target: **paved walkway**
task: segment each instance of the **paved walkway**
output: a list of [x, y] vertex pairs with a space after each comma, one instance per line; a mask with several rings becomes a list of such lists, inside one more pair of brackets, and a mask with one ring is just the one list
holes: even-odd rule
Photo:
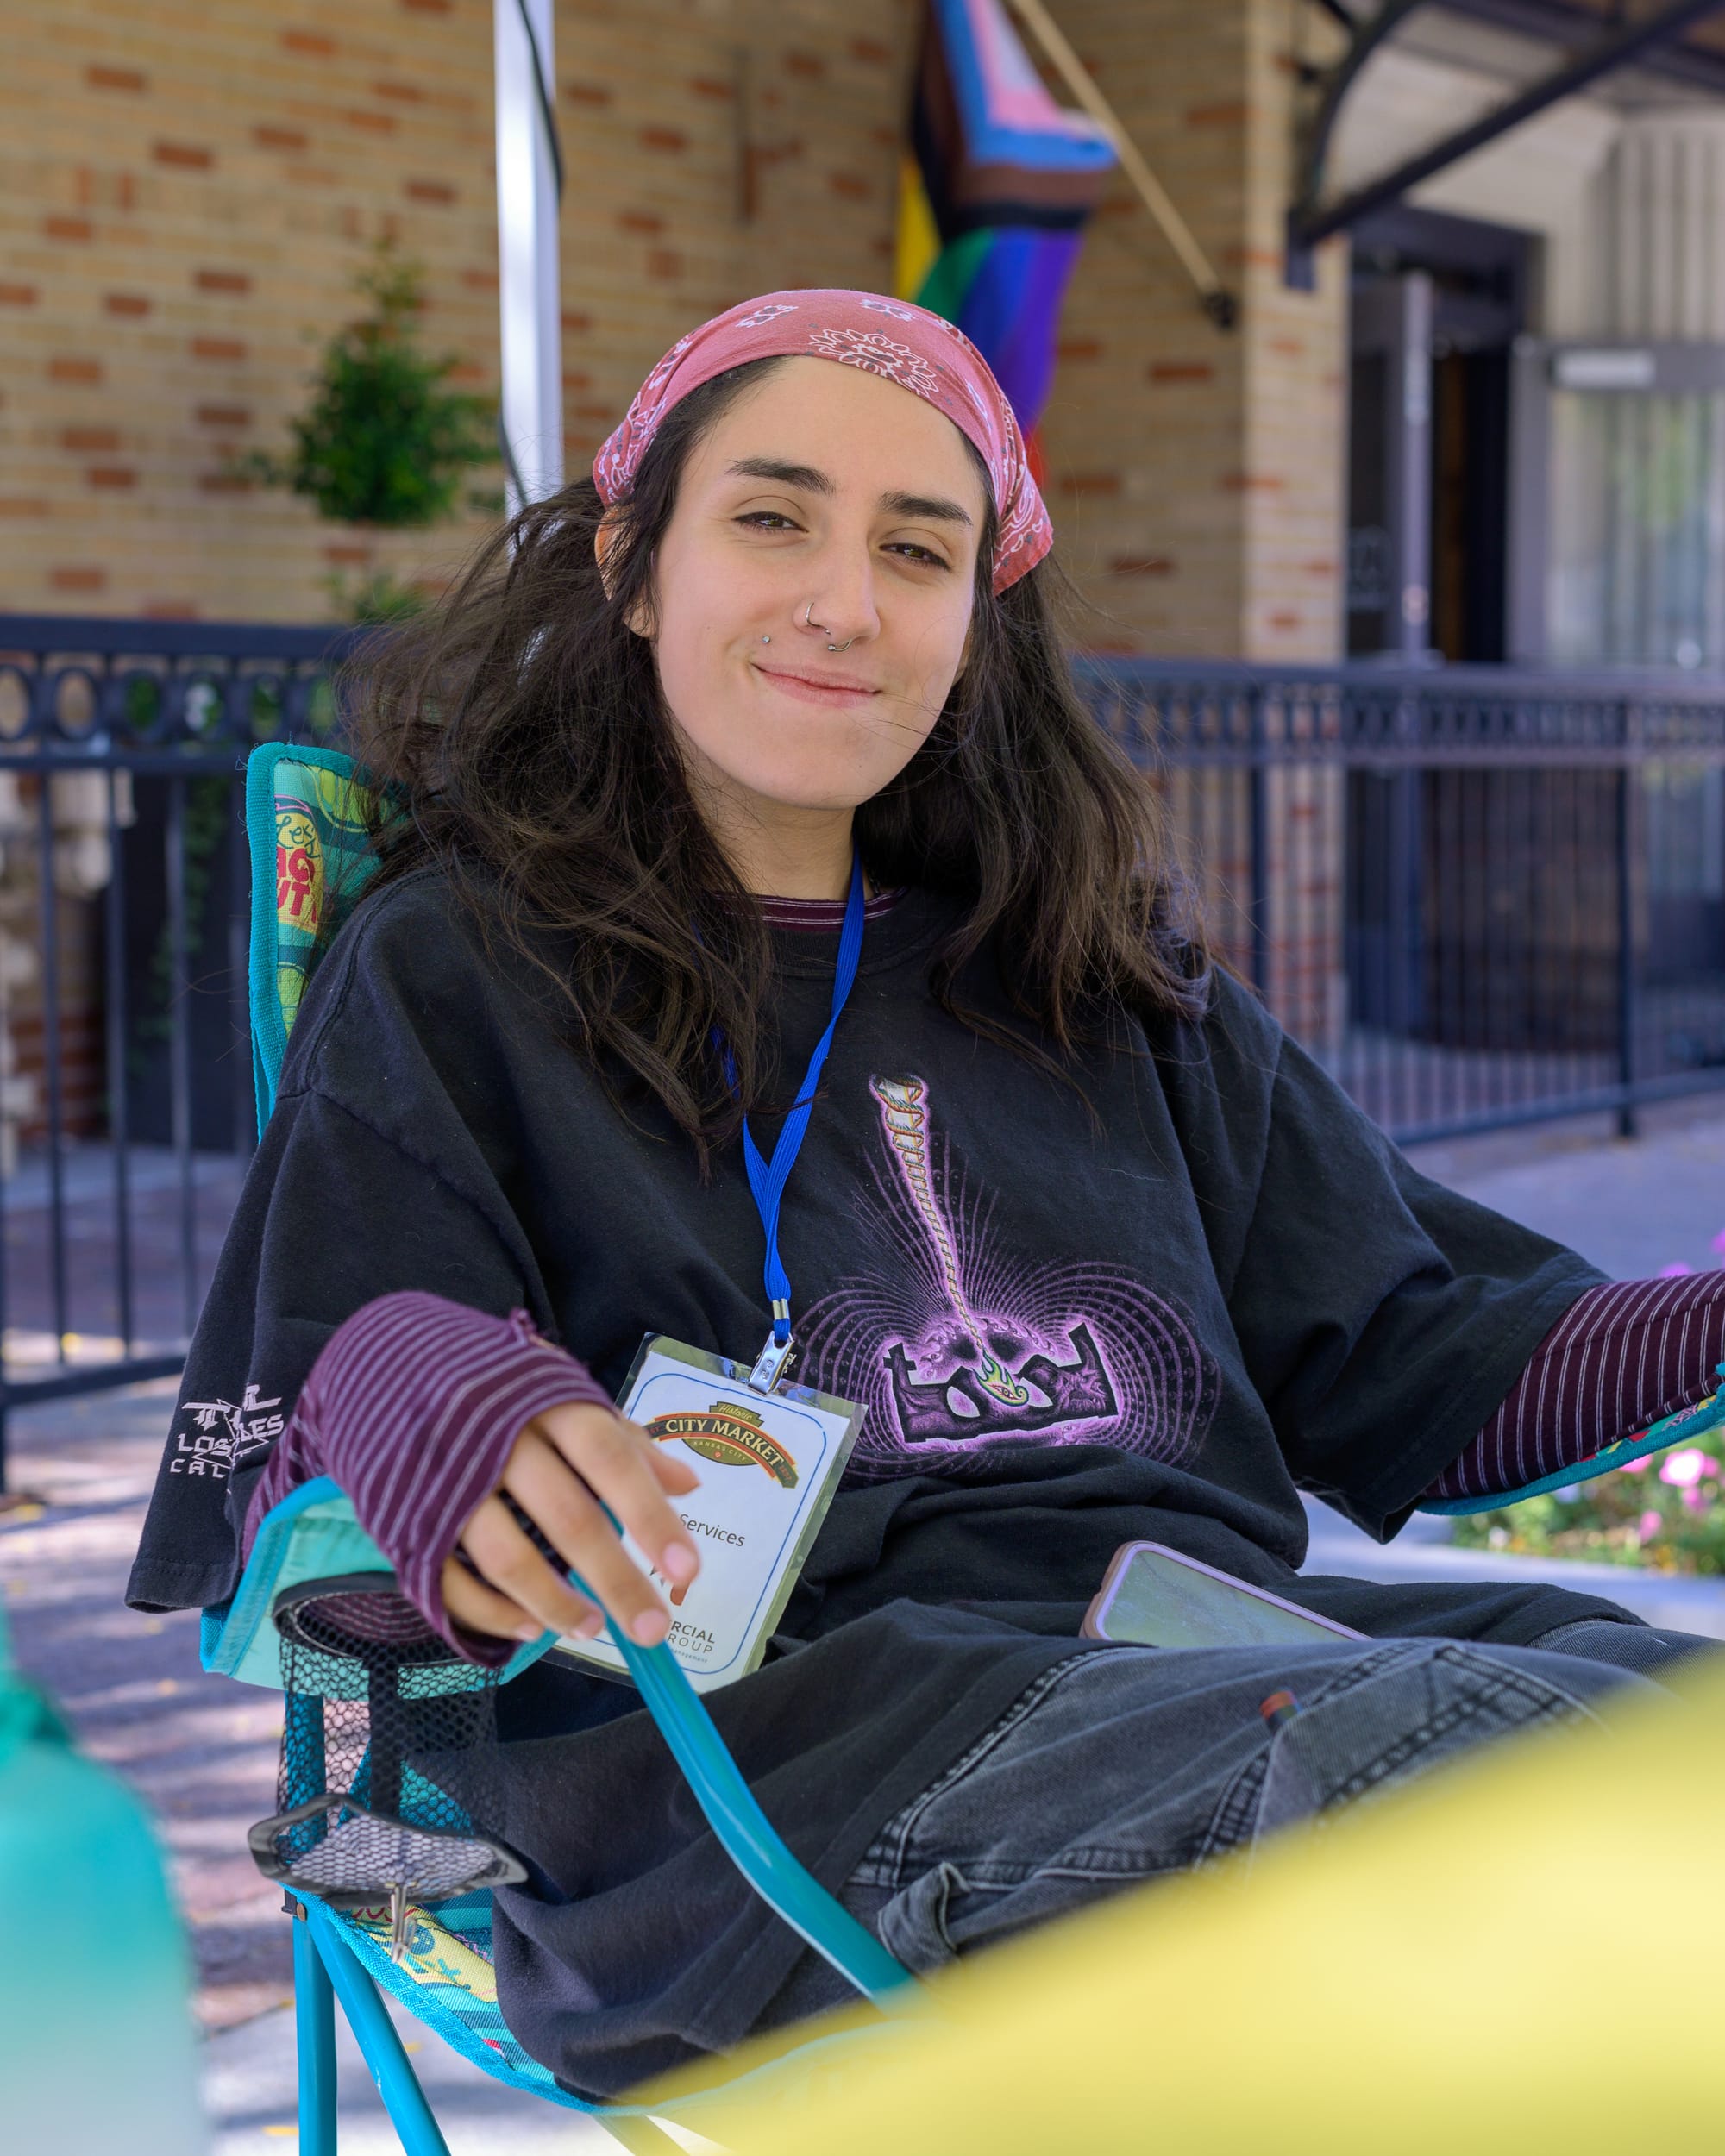
[[[122, 1588], [167, 1418], [171, 1383], [53, 1405], [15, 1417], [13, 1487], [41, 1492], [47, 1509], [0, 1518], [0, 1576], [21, 1664], [57, 1695], [89, 1751], [125, 1775], [145, 1796], [160, 1822], [198, 1959], [198, 2013], [210, 2033], [209, 2089], [218, 2156], [248, 2156], [292, 2134], [293, 2081], [287, 1926], [245, 1853], [244, 1828], [272, 1809], [279, 1708], [274, 1698], [201, 1674], [191, 1614], [144, 1620], [122, 1609]], [[1668, 1110], [1649, 1119], [1649, 1135], [1628, 1144], [1594, 1131], [1528, 1131], [1423, 1150], [1418, 1163], [1428, 1172], [1573, 1244], [1615, 1275], [1650, 1273], [1672, 1262], [1717, 1265], [1712, 1238], [1725, 1226], [1725, 1114]], [[577, 2118], [503, 2090], [428, 2040], [417, 2059], [435, 2085], [456, 2156], [614, 2146]], [[1537, 1575], [1530, 1562], [1444, 1546], [1442, 1521], [1421, 1520], [1386, 1551], [1315, 1507], [1311, 1570], [1390, 1577]], [[1599, 1587], [1654, 1621], [1725, 1638], [1725, 1582], [1664, 1581], [1617, 1568], [1593, 1567]], [[358, 2156], [394, 2147], [366, 2076], [351, 2050], [343, 2053], [343, 2148]]]
[[1725, 1262], [1714, 1239], [1725, 1232], [1725, 1112], [1718, 1096], [1643, 1111], [1641, 1137], [1629, 1141], [1615, 1137], [1606, 1119], [1521, 1130], [1416, 1149], [1409, 1156], [1424, 1172], [1576, 1249], [1614, 1278], [1647, 1278], [1678, 1262], [1703, 1271]]
[[231, 2027], [279, 2002], [292, 1990], [287, 1934], [278, 1915], [281, 1896], [260, 1880], [245, 1845], [245, 1827], [272, 1812], [281, 1713], [278, 1696], [204, 1675], [198, 1664], [196, 1613], [144, 1618], [123, 1608], [123, 1591], [174, 1395], [172, 1380], [21, 1413], [13, 1420], [13, 1485], [47, 1498], [46, 1512], [0, 1516], [0, 1576], [18, 1663], [59, 1702], [88, 1752], [124, 1775], [153, 1808], [171, 1855], [179, 1900], [191, 1927], [198, 1972], [198, 2010], [206, 2028]]

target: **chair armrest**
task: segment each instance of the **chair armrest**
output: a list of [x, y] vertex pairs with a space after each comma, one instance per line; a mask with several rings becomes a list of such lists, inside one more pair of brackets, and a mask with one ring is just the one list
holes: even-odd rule
[[1697, 1438], [1725, 1424], [1725, 1388], [1695, 1407], [1661, 1420], [1647, 1430], [1608, 1446], [1588, 1459], [1515, 1489], [1480, 1496], [1435, 1501], [1419, 1505], [1421, 1512], [1447, 1515], [1462, 1515], [1500, 1509], [1557, 1489], [1588, 1481], [1651, 1454]]

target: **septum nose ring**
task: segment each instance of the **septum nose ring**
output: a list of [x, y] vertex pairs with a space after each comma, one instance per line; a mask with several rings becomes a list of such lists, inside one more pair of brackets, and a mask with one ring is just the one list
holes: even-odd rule
[[[829, 641], [826, 648], [830, 652], [847, 650], [855, 640], [854, 636], [840, 644]], [[806, 625], [813, 628], [820, 626], [812, 624], [812, 603], [811, 599], [806, 612]], [[822, 633], [826, 633], [823, 629]]]

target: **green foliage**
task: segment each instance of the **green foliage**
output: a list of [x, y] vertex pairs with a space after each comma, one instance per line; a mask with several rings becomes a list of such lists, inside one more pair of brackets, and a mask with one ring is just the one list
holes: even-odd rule
[[417, 585], [400, 581], [387, 570], [377, 570], [352, 586], [338, 574], [324, 580], [338, 614], [347, 622], [358, 627], [408, 620], [424, 611], [429, 603], [426, 594]]
[[[1689, 1446], [1512, 1506], [1456, 1518], [1453, 1539], [1458, 1545], [1535, 1556], [1635, 1565], [1666, 1573], [1725, 1574], [1725, 1470], [1713, 1451]], [[1716, 1449], [1721, 1433], [1708, 1438]]]
[[426, 354], [416, 341], [415, 321], [423, 294], [419, 266], [397, 259], [386, 242], [355, 282], [373, 304], [369, 314], [343, 329], [326, 347], [310, 406], [290, 425], [295, 446], [284, 461], [254, 452], [243, 467], [269, 484], [286, 487], [315, 501], [321, 515], [334, 521], [399, 529], [429, 526], [455, 513], [466, 470], [496, 460], [495, 411], [488, 400], [447, 387], [455, 359]]
[[122, 695], [122, 709], [126, 725], [135, 732], [142, 732], [154, 724], [159, 713], [162, 699], [162, 688], [159, 678], [146, 673], [135, 670], [125, 677]]

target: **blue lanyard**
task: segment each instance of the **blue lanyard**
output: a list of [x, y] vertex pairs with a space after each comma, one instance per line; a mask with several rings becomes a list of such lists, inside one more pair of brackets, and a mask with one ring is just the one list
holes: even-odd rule
[[[791, 1342], [789, 1280], [780, 1253], [778, 1229], [783, 1195], [811, 1119], [814, 1097], [837, 1023], [853, 987], [859, 963], [864, 923], [863, 878], [860, 857], [855, 857], [839, 943], [830, 1019], [812, 1053], [802, 1086], [779, 1131], [769, 1162], [761, 1152], [744, 1119], [743, 1138], [748, 1179], [766, 1234], [764, 1283], [772, 1313], [772, 1332], [756, 1365], [751, 1382], [768, 1389], [787, 1357]], [[727, 1077], [735, 1084], [734, 1068], [728, 1050], [724, 1051]]]

